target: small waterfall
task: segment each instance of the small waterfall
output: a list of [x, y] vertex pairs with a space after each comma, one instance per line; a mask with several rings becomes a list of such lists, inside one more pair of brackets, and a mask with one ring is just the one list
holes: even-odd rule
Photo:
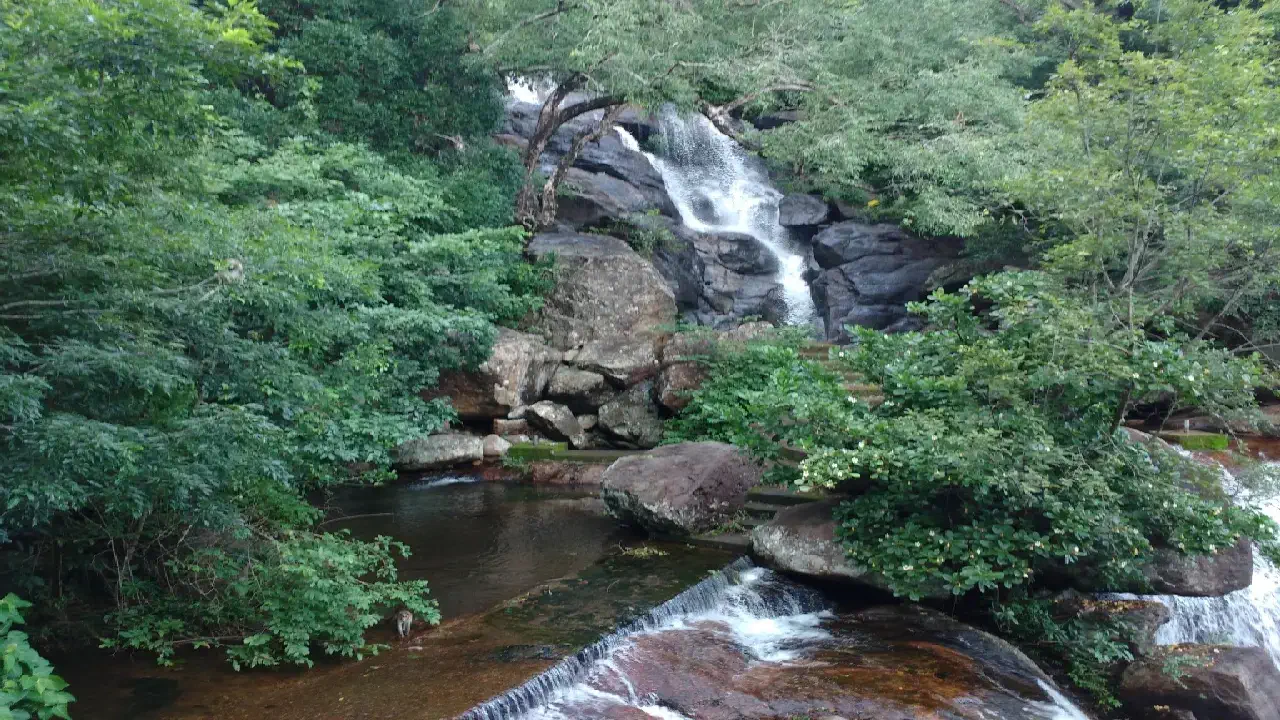
[[544, 704], [557, 693], [566, 691], [586, 675], [593, 665], [604, 660], [628, 636], [659, 627], [677, 617], [707, 611], [714, 607], [736, 583], [739, 575], [753, 570], [753, 564], [744, 556], [624, 627], [618, 629], [525, 683], [472, 709], [460, 716], [457, 720], [508, 720], [521, 717]]
[[[780, 665], [811, 662], [808, 653], [833, 637], [823, 624], [835, 617], [818, 591], [783, 580], [768, 570], [756, 567], [743, 557], [630, 624], [614, 632], [529, 681], [464, 713], [457, 720], [575, 720], [599, 716], [593, 709], [632, 709], [657, 720], [691, 720], [684, 714], [660, 703], [655, 696], [641, 694], [624, 668], [638, 638], [715, 625], [756, 662]], [[1019, 701], [1017, 720], [1090, 720], [1051, 684], [1039, 683], [1047, 700]], [[1013, 720], [1007, 712], [978, 710], [983, 718]], [[655, 672], [669, 672], [660, 666]]]
[[[1264, 648], [1276, 666], [1280, 668], [1280, 572], [1270, 561], [1255, 553], [1252, 585], [1222, 597], [1198, 598], [1193, 597], [1113, 595], [1118, 598], [1136, 598], [1157, 600], [1171, 609], [1172, 619], [1158, 631], [1155, 639], [1158, 644], [1202, 643]], [[1273, 520], [1280, 522], [1280, 498], [1272, 498], [1260, 506]], [[1224, 468], [1224, 485], [1229, 488], [1238, 487], [1233, 476]]]
[[806, 262], [804, 254], [778, 221], [778, 209], [782, 194], [772, 186], [758, 161], [732, 139], [720, 132], [703, 115], [682, 116], [669, 107], [661, 115], [661, 151], [648, 157], [663, 177], [665, 186], [685, 225], [698, 232], [732, 232], [750, 235], [771, 251], [779, 261], [778, 280], [781, 284], [787, 309], [786, 322], [792, 325], [813, 325], [816, 321], [816, 309], [805, 274]]

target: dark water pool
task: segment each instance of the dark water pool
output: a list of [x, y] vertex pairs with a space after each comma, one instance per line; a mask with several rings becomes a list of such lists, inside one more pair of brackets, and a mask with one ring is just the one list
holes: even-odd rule
[[347, 528], [363, 539], [386, 534], [409, 545], [413, 554], [399, 563], [403, 579], [426, 579], [445, 619], [481, 612], [546, 581], [578, 573], [604, 556], [625, 537], [615, 521], [604, 514], [602, 505], [590, 489], [584, 490], [477, 481], [470, 476], [427, 476], [381, 488], [353, 490], [334, 498], [332, 516], [350, 518], [331, 521], [327, 527]]

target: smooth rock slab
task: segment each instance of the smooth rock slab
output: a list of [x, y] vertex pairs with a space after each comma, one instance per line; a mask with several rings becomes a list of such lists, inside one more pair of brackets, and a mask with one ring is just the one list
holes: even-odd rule
[[748, 490], [760, 482], [763, 470], [738, 449], [725, 443], [703, 442], [664, 446], [645, 454], [621, 458], [608, 468], [602, 480], [602, 496], [611, 513], [622, 520], [660, 534], [693, 535], [707, 531], [723, 523], [745, 506]]
[[446, 468], [461, 464], [482, 461], [485, 454], [485, 441], [481, 438], [464, 434], [441, 434], [421, 438], [407, 442], [398, 447], [395, 452], [395, 466], [401, 470], [414, 471]]
[[[756, 527], [752, 532], [752, 553], [761, 563], [790, 574], [827, 582], [854, 583], [887, 592], [891, 591], [881, 576], [857, 566], [847, 555], [843, 545], [836, 536], [836, 521], [833, 514], [841, 501], [832, 499], [799, 504], [782, 510], [769, 522]], [[945, 598], [950, 594], [944, 589], [940, 589], [928, 597]]]

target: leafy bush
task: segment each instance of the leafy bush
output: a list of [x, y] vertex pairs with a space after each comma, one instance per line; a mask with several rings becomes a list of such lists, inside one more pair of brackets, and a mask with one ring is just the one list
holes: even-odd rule
[[75, 698], [66, 691], [67, 683], [53, 672], [53, 667], [30, 646], [27, 634], [13, 628], [25, 622], [21, 612], [32, 605], [11, 593], [0, 599], [0, 636], [4, 636], [0, 649], [3, 666], [0, 675], [0, 720], [18, 720], [60, 718], [69, 719], [68, 706]]
[[1099, 704], [1105, 707], [1118, 707], [1119, 703], [1111, 690], [1111, 674], [1118, 663], [1132, 661], [1133, 657], [1126, 641], [1134, 630], [1124, 622], [1116, 620], [1073, 617], [1064, 621], [1054, 616], [1051, 602], [1036, 598], [1002, 603], [994, 609], [994, 617], [1002, 632], [1028, 645], [1054, 656], [1062, 662], [1072, 683], [1090, 693]]
[[1010, 273], [977, 280], [958, 294], [938, 293], [914, 308], [934, 325], [930, 332], [889, 335], [854, 327], [855, 345], [832, 360], [880, 385], [885, 401], [875, 409], [851, 400], [835, 374], [803, 359], [793, 347], [763, 346], [714, 362], [712, 379], [693, 395], [693, 405], [672, 425], [675, 438], [711, 437], [739, 444], [770, 460], [783, 456], [779, 443], [807, 451], [798, 479], [787, 469], [798, 486], [855, 490], [858, 494], [839, 509], [840, 533], [854, 562], [883, 576], [896, 593], [916, 598], [943, 588], [955, 594], [1027, 586], [1040, 574], [1083, 562], [1106, 579], [1133, 578], [1157, 545], [1205, 555], [1230, 546], [1242, 535], [1257, 539], [1275, 556], [1275, 526], [1262, 513], [1227, 503], [1212, 471], [1178, 457], [1132, 445], [1116, 429], [1132, 404], [1162, 397], [1173, 409], [1189, 403], [1224, 415], [1248, 410], [1254, 386], [1267, 379], [1260, 365], [1201, 343], [1116, 329], [1036, 273]]

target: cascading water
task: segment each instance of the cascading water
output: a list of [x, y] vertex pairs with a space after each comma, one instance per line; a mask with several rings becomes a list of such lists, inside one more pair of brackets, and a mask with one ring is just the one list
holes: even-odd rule
[[[1249, 587], [1221, 597], [1201, 598], [1170, 596], [1123, 596], [1159, 600], [1171, 609], [1172, 619], [1158, 631], [1155, 639], [1158, 644], [1202, 643], [1260, 647], [1267, 651], [1275, 664], [1280, 668], [1280, 572], [1270, 561], [1255, 553], [1253, 579]], [[1280, 523], [1280, 499], [1274, 498], [1260, 506], [1274, 520]], [[1225, 469], [1225, 484], [1229, 486], [1235, 483]]]
[[[702, 115], [683, 116], [669, 108], [662, 113], [660, 129], [661, 149], [659, 153], [646, 155], [661, 174], [668, 193], [678, 210], [685, 225], [698, 232], [732, 232], [750, 235], [768, 249], [779, 261], [777, 279], [782, 287], [787, 310], [785, 318], [789, 325], [813, 325], [816, 321], [816, 309], [805, 274], [806, 259], [784, 227], [779, 224], [779, 202], [783, 195], [770, 184], [758, 161], [733, 140], [720, 132]], [[627, 137], [634, 149], [639, 149], [634, 140]]]
[[[687, 720], [702, 713], [679, 706], [682, 698], [660, 697], [646, 687], [654, 682], [674, 684], [677, 693], [687, 679], [718, 673], [758, 673], [777, 682], [777, 673], [802, 678], [812, 671], [820, 678], [829, 663], [821, 659], [821, 652], [848, 652], [873, 658], [848, 677], [867, 677], [886, 662], [875, 654], [882, 642], [872, 637], [838, 640], [830, 626], [841, 623], [819, 592], [787, 581], [743, 558], [532, 680], [463, 714], [458, 720], [575, 720], [648, 717], [663, 720]], [[991, 684], [973, 688], [973, 695], [963, 692], [950, 707], [929, 709], [928, 717], [997, 720], [1089, 720], [1049, 683], [1034, 680], [1042, 699], [1029, 700], [990, 678], [994, 671], [983, 669], [979, 676]], [[805, 716], [807, 712], [777, 714], [762, 700], [746, 697], [742, 688], [731, 688], [716, 681], [693, 690], [688, 702], [708, 701], [717, 707], [723, 698], [754, 705], [750, 717]], [[656, 646], [659, 657], [676, 655], [679, 668], [655, 664], [652, 653]], [[719, 667], [744, 654], [750, 660], [736, 670]], [[878, 708], [901, 709], [902, 698], [894, 697]], [[881, 700], [873, 695], [851, 702], [873, 705]], [[929, 675], [949, 676], [947, 669], [931, 669]], [[798, 702], [805, 702], [804, 689], [797, 691]], [[847, 687], [837, 686], [835, 693], [850, 693]], [[908, 690], [907, 704], [917, 700]], [[910, 636], [906, 644], [915, 646], [916, 637]], [[779, 700], [766, 692], [770, 702]]]

